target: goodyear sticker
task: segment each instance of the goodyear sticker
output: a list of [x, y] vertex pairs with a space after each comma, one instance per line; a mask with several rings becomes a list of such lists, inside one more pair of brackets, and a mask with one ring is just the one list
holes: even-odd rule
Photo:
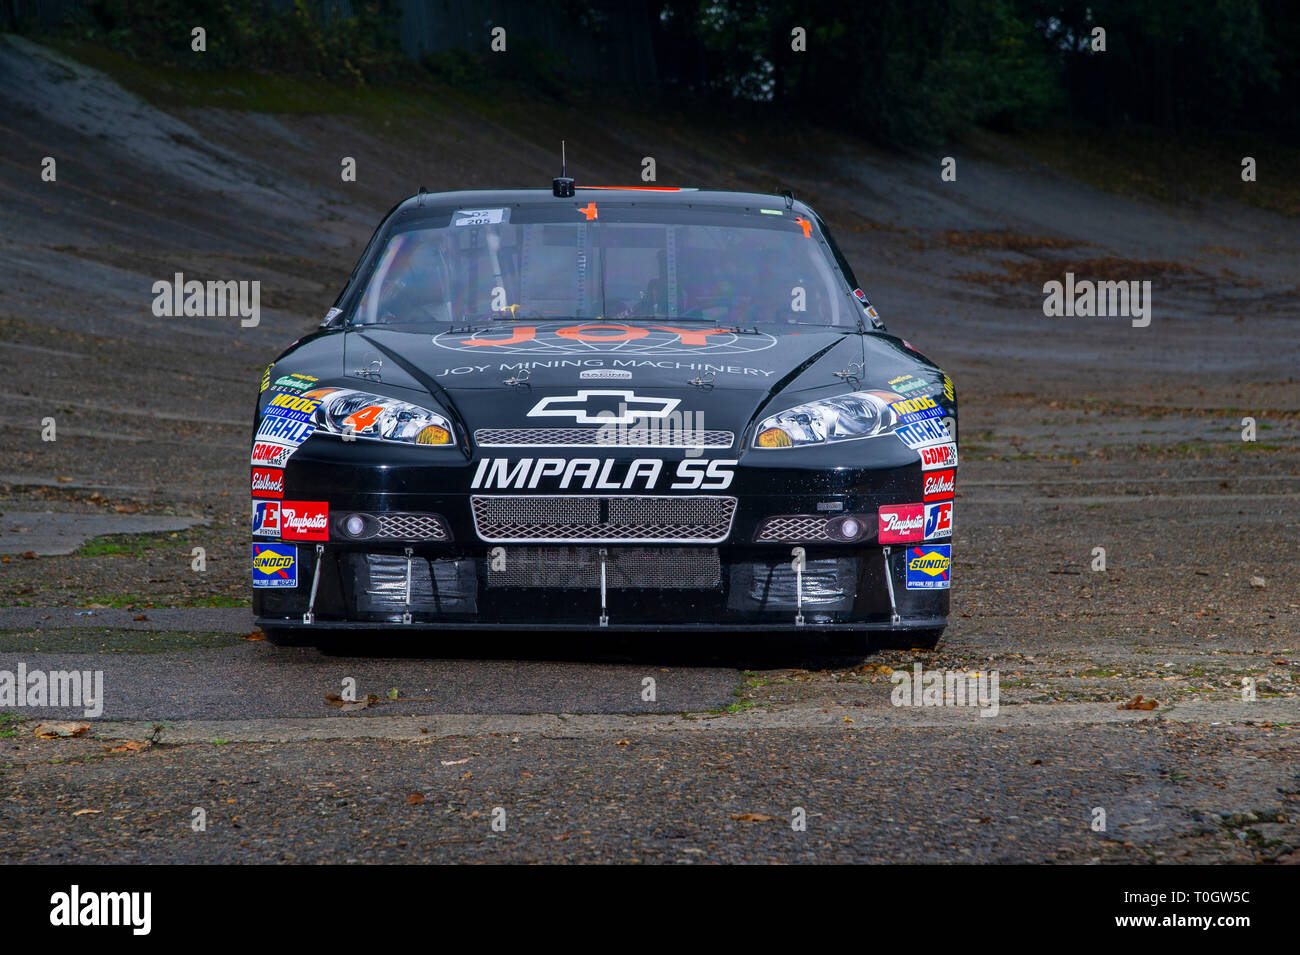
[[297, 549], [295, 545], [284, 544], [254, 543], [252, 547], [252, 582], [254, 588], [293, 588], [297, 586]]
[[261, 380], [260, 391], [263, 392], [269, 387], [270, 379], [270, 374], [273, 367], [273, 363], [267, 365], [263, 373]]
[[951, 544], [942, 545], [919, 545], [908, 548], [906, 552], [906, 575], [905, 582], [907, 590], [923, 590], [948, 589], [950, 585]]

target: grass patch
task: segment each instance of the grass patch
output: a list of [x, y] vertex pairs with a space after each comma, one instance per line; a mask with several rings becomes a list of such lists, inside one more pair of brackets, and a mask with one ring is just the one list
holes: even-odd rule
[[174, 543], [180, 536], [175, 533], [167, 535], [127, 534], [96, 537], [89, 540], [74, 553], [77, 557], [123, 556], [138, 558], [146, 556], [148, 552]]
[[11, 738], [16, 736], [18, 731], [18, 726], [28, 721], [28, 717], [18, 715], [11, 713], [5, 712], [0, 714], [0, 738]]

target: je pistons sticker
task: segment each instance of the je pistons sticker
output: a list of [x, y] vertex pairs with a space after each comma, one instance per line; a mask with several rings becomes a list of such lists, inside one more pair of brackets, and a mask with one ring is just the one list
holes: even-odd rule
[[297, 586], [297, 548], [293, 545], [261, 543], [253, 543], [252, 548], [252, 582], [254, 588], [293, 588]]
[[950, 589], [951, 544], [942, 545], [927, 545], [910, 547], [906, 552], [906, 589], [913, 590]]
[[280, 502], [273, 500], [253, 500], [252, 505], [252, 535], [275, 538], [280, 536]]

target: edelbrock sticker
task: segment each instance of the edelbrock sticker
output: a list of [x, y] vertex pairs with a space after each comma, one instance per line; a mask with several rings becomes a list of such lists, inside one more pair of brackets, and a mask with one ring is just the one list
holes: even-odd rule
[[923, 475], [923, 501], [928, 502], [939, 500], [951, 500], [955, 493], [955, 471], [951, 469], [946, 469]]
[[251, 474], [251, 495], [255, 498], [282, 498], [284, 489], [284, 471], [277, 468], [261, 467], [253, 467]]

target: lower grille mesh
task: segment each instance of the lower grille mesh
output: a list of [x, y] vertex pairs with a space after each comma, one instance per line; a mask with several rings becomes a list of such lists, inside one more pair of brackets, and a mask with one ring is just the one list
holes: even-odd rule
[[[607, 589], [662, 589], [683, 590], [716, 589], [721, 585], [721, 571], [718, 550], [710, 548], [652, 549], [638, 548], [612, 548], [604, 558]], [[506, 550], [500, 558], [487, 560], [486, 585], [491, 588], [599, 589], [602, 558], [599, 549], [576, 547], [514, 547]]]
[[736, 508], [736, 499], [727, 497], [543, 496], [473, 496], [471, 501], [476, 530], [482, 540], [491, 542], [574, 543], [660, 541], [682, 543], [715, 543], [727, 539]]
[[818, 516], [788, 516], [768, 519], [757, 538], [758, 542], [806, 542], [839, 540], [827, 532], [829, 519]]

